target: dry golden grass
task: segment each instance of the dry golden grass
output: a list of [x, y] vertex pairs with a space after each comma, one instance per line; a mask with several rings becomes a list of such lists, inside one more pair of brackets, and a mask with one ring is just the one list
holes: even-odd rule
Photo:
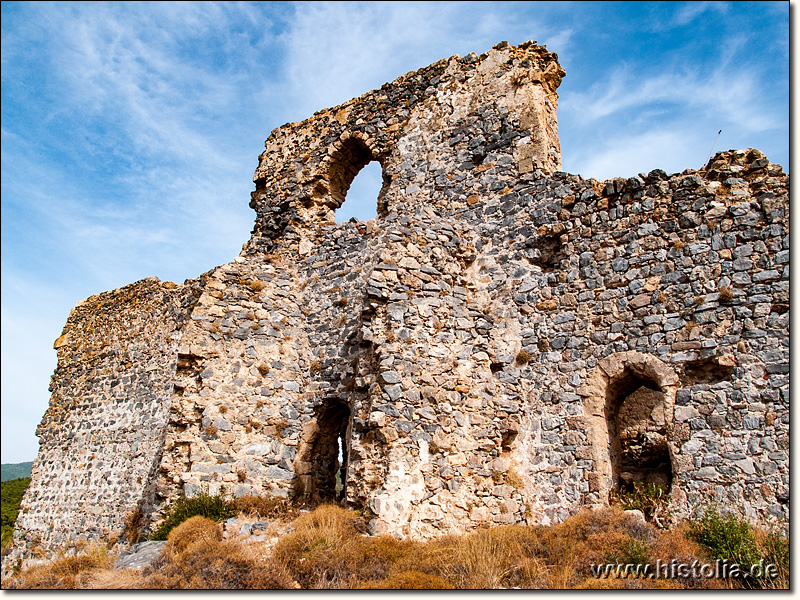
[[439, 577], [418, 571], [404, 571], [393, 575], [378, 582], [365, 583], [360, 586], [363, 589], [454, 589], [454, 587]]
[[[295, 519], [271, 552], [260, 545], [222, 539], [220, 525], [202, 517], [191, 518], [170, 532], [162, 558], [142, 571], [112, 571], [112, 560], [106, 550], [93, 546], [84, 555], [62, 559], [42, 567], [32, 567], [14, 580], [2, 582], [5, 589], [48, 589], [67, 588], [114, 589], [489, 589], [501, 588], [550, 589], [726, 589], [738, 586], [735, 582], [702, 578], [652, 579], [619, 576], [597, 577], [592, 574], [592, 563], [669, 563], [674, 559], [680, 563], [711, 562], [699, 545], [689, 540], [686, 526], [661, 532], [615, 507], [579, 513], [559, 524], [547, 527], [513, 525], [482, 529], [461, 536], [447, 536], [427, 541], [400, 540], [390, 536], [366, 537], [363, 517], [335, 505], [324, 505]], [[287, 504], [253, 497], [238, 500], [240, 513], [262, 517], [268, 514], [287, 514]], [[760, 531], [757, 539], [766, 557], [788, 552], [788, 543]], [[788, 587], [788, 559], [787, 569], [770, 587]]]
[[646, 589], [660, 589], [669, 590], [684, 589], [684, 586], [675, 581], [666, 579], [641, 579], [621, 577], [595, 578], [591, 577], [586, 579], [573, 589], [602, 590]]
[[182, 553], [175, 556], [165, 556], [162, 564], [157, 564], [146, 570], [142, 587], [149, 589], [292, 589], [296, 587], [283, 565], [270, 559], [258, 556], [247, 546], [239, 542], [204, 539], [191, 545]]
[[123, 590], [133, 590], [146, 588], [146, 579], [138, 569], [127, 569], [118, 571], [109, 570], [105, 570], [92, 573], [90, 577], [86, 579], [84, 587], [88, 589]]
[[314, 589], [332, 589], [355, 586], [358, 575], [352, 571], [358, 570], [363, 552], [363, 540], [357, 527], [358, 515], [334, 505], [322, 505], [311, 512], [301, 515], [294, 523], [294, 531], [281, 539], [275, 546], [273, 553], [276, 560], [286, 565], [293, 578], [297, 580], [303, 588]]
[[681, 526], [664, 531], [659, 536], [651, 545], [653, 560], [658, 560], [667, 561], [676, 558], [681, 562], [691, 563], [694, 560], [699, 560], [702, 555], [702, 550], [698, 544], [688, 538], [687, 533], [687, 528], [681, 524]]
[[168, 534], [167, 541], [164, 552], [168, 556], [180, 556], [190, 548], [195, 552], [200, 552], [203, 548], [216, 546], [222, 538], [222, 532], [219, 524], [207, 518], [200, 516], [194, 516], [180, 524]]
[[234, 498], [233, 503], [234, 507], [241, 517], [252, 519], [264, 519], [277, 520], [288, 522], [296, 518], [300, 513], [298, 507], [292, 504], [288, 499], [282, 498], [251, 495]]
[[262, 281], [257, 279], [253, 279], [246, 283], [248, 283], [252, 290], [257, 293], [263, 290], [267, 285]]
[[761, 529], [755, 529], [755, 539], [759, 554], [765, 557], [765, 562], [774, 564], [778, 566], [778, 575], [776, 579], [765, 582], [764, 589], [789, 589], [790, 582], [789, 569], [789, 543], [788, 539], [784, 538], [776, 531], [772, 531]]
[[734, 293], [730, 288], [726, 287], [721, 287], [719, 290], [719, 303], [728, 303], [732, 302], [735, 297]]
[[542, 564], [537, 555], [539, 547], [538, 533], [535, 528], [519, 526], [508, 526], [491, 529], [485, 529], [461, 536], [450, 536], [427, 543], [434, 552], [428, 552], [434, 563], [436, 573], [457, 589], [492, 589], [502, 587], [519, 587], [537, 577], [541, 572]]
[[124, 533], [127, 540], [131, 543], [136, 543], [139, 539], [139, 534], [141, 529], [144, 524], [144, 515], [138, 507], [126, 516]]
[[201, 516], [195, 516], [178, 526], [169, 534], [161, 562], [147, 569], [143, 574], [142, 588], [154, 589], [290, 589], [296, 587], [283, 566], [256, 554], [247, 545], [233, 541], [223, 541], [220, 525]]
[[3, 581], [3, 589], [73, 589], [83, 587], [96, 572], [109, 569], [113, 567], [114, 558], [105, 547], [97, 545], [90, 545], [82, 555], [63, 557], [46, 564], [35, 566], [22, 572], [18, 577]]

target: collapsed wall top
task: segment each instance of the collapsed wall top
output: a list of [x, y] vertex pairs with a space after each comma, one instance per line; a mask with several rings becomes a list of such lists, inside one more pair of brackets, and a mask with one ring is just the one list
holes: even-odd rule
[[[402, 209], [407, 190], [392, 190], [391, 185], [408, 160], [420, 170], [420, 188], [412, 190], [416, 204], [453, 183], [454, 171], [486, 167], [495, 151], [513, 149], [514, 165], [520, 174], [538, 171], [544, 176], [562, 169], [556, 117], [557, 89], [566, 71], [558, 64], [557, 55], [531, 41], [515, 47], [502, 42], [483, 55], [454, 56], [402, 76], [371, 92], [333, 108], [316, 112], [311, 118], [275, 129], [266, 141], [254, 178], [256, 189], [249, 204], [258, 212], [253, 235], [246, 251], [271, 251], [277, 238], [287, 241], [309, 239], [316, 224], [333, 220], [333, 213], [343, 202], [349, 186], [359, 170], [374, 159], [382, 165], [384, 185], [378, 199], [378, 215], [385, 215]], [[458, 193], [447, 196], [448, 210], [467, 200], [468, 193]], [[489, 131], [464, 133], [475, 123], [490, 123]], [[452, 156], [442, 156], [440, 142], [448, 139]]]

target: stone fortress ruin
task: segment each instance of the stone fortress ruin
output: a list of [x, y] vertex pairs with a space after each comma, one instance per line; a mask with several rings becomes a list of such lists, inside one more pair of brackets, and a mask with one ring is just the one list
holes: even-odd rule
[[[565, 73], [553, 53], [531, 42], [515, 47], [502, 42], [483, 55], [452, 56], [348, 102], [272, 131], [259, 160], [250, 206], [256, 211], [255, 226], [239, 257], [180, 285], [151, 278], [85, 299], [74, 308], [56, 345], [58, 358], [49, 406], [38, 429], [40, 449], [17, 523], [12, 561], [48, 554], [79, 537], [104, 540], [122, 533], [126, 516], [139, 509], [154, 524], [170, 501], [185, 493], [278, 495], [301, 501], [338, 501], [365, 513], [371, 532], [423, 538], [497, 523], [556, 523], [584, 508], [607, 504], [611, 493], [646, 481], [671, 492], [671, 512], [678, 517], [713, 499], [758, 520], [789, 524], [789, 176], [756, 150], [719, 152], [704, 168], [667, 176], [663, 171], [600, 182], [561, 172], [556, 91]], [[375, 219], [335, 224], [334, 215], [359, 170], [376, 160], [384, 176]]]

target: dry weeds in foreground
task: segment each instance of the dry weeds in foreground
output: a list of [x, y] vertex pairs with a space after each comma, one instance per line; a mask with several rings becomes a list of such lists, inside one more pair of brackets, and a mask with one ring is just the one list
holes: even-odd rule
[[[673, 579], [595, 578], [591, 572], [591, 563], [614, 562], [669, 561], [675, 558], [684, 563], [709, 560], [698, 545], [688, 539], [685, 528], [659, 531], [617, 508], [583, 512], [552, 527], [506, 526], [485, 529], [459, 536], [448, 536], [425, 542], [400, 541], [390, 536], [365, 537], [365, 522], [357, 513], [327, 504], [302, 515], [292, 523], [292, 530], [269, 552], [261, 544], [222, 539], [220, 525], [203, 517], [192, 517], [171, 532], [160, 561], [143, 570], [112, 571], [113, 559], [104, 548], [93, 547], [84, 555], [57, 560], [48, 565], [29, 569], [13, 580], [2, 581], [5, 589], [360, 589], [490, 589], [494, 588], [639, 589], [733, 588], [728, 581], [689, 578]], [[788, 585], [788, 575], [775, 586]]]

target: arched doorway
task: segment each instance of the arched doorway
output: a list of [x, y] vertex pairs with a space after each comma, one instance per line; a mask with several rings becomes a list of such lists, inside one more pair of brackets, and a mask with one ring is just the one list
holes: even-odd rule
[[673, 417], [674, 401], [679, 381], [673, 370], [657, 358], [631, 351], [614, 354], [602, 359], [579, 391], [583, 397], [583, 407], [587, 422], [587, 436], [592, 462], [589, 478], [589, 504], [608, 504], [610, 494], [629, 491], [638, 484], [655, 484], [669, 490], [675, 477], [668, 433]]

